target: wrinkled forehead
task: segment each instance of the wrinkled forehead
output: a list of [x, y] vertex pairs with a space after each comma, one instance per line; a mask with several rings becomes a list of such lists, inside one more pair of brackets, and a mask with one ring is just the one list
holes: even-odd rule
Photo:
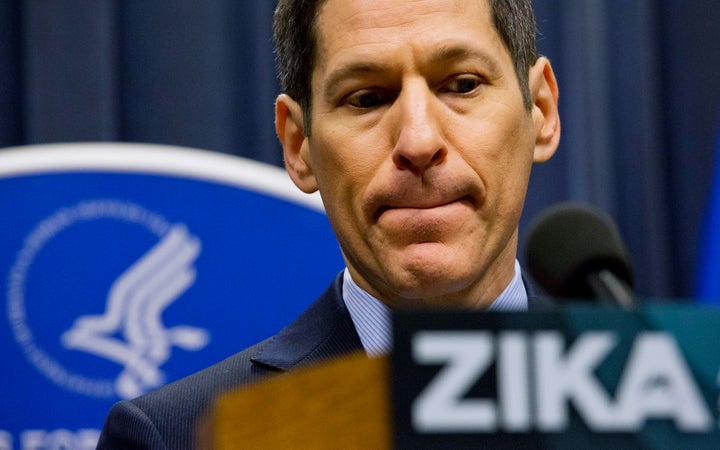
[[[338, 61], [357, 58], [371, 59], [391, 53], [394, 47], [415, 48], [422, 52], [435, 46], [463, 42], [482, 48], [489, 53], [506, 53], [506, 49], [493, 24], [490, 6], [486, 0], [324, 0], [317, 11], [314, 34], [315, 40], [315, 51], [313, 72], [326, 70], [328, 65], [334, 66]], [[501, 59], [508, 55], [496, 55]]]
[[334, 40], [339, 37], [365, 30], [380, 30], [390, 28], [401, 28], [405, 25], [425, 15], [444, 14], [448, 17], [468, 15], [480, 16], [485, 24], [494, 29], [491, 18], [491, 9], [488, 0], [321, 0], [317, 2], [315, 21], [315, 37], [319, 44]]

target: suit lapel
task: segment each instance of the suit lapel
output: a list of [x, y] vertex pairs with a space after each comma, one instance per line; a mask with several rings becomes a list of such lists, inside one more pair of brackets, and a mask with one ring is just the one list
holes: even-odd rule
[[[327, 289], [301, 316], [262, 345], [252, 359], [253, 363], [275, 370], [287, 371], [293, 367], [355, 351], [362, 350], [362, 345], [349, 313], [342, 298], [342, 271]], [[554, 307], [550, 298], [523, 273], [523, 280], [528, 296], [528, 305], [530, 310], [541, 310]]]
[[266, 342], [252, 359], [254, 363], [270, 368], [285, 371], [297, 366], [346, 353], [363, 349], [361, 343], [342, 297], [342, 271], [326, 291], [297, 319]]
[[539, 311], [551, 309], [555, 307], [551, 297], [543, 290], [523, 271], [522, 274], [522, 278], [528, 298], [528, 310], [533, 311]]

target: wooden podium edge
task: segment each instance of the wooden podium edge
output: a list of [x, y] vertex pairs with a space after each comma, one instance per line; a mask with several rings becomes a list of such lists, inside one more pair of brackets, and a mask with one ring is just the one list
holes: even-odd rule
[[391, 447], [391, 426], [389, 392], [389, 363], [386, 357], [369, 359], [363, 352], [333, 359], [318, 365], [309, 366], [224, 394], [217, 399], [211, 415], [213, 450], [227, 450], [240, 448], [387, 449]]

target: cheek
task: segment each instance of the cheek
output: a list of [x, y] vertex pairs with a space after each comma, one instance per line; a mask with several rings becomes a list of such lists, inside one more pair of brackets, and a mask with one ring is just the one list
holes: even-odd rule
[[489, 206], [495, 213], [514, 214], [517, 209], [521, 208], [531, 169], [534, 145], [534, 138], [528, 133], [526, 122], [517, 118], [513, 118], [505, 120], [485, 120], [477, 129], [482, 131], [471, 136], [465, 135], [460, 137], [463, 141], [464, 147], [471, 150], [464, 152], [467, 162], [477, 174], [485, 185], [487, 190]]
[[359, 202], [364, 191], [378, 173], [385, 159], [389, 157], [386, 143], [381, 140], [384, 135], [379, 129], [365, 130], [359, 127], [350, 127], [338, 124], [330, 120], [326, 120], [325, 126], [314, 132], [311, 141], [311, 160], [321, 193], [338, 201], [347, 208], [349, 202], [354, 203]]
[[325, 139], [322, 145], [314, 145], [312, 152], [312, 162], [320, 193], [329, 219], [339, 239], [348, 238], [362, 229], [360, 221], [362, 221], [360, 200], [369, 180], [369, 171], [362, 158], [355, 157], [356, 151], [352, 150], [348, 142], [343, 140], [338, 142]]

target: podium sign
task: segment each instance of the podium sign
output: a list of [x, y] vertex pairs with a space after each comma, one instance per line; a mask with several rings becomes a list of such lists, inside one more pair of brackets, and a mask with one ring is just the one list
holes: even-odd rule
[[718, 448], [720, 444], [719, 406], [720, 332], [720, 309], [680, 305], [649, 305], [634, 312], [585, 306], [578, 306], [551, 312], [509, 313], [472, 313], [468, 312], [398, 313], [394, 323], [395, 350], [391, 361], [395, 448], [621, 448]]

